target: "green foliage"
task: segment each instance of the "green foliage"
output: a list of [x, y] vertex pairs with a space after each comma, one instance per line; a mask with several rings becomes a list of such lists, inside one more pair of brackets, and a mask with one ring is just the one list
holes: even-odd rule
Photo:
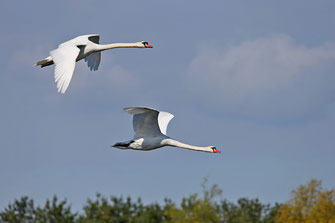
[[183, 223], [181, 222], [188, 223], [212, 223], [220, 221], [220, 217], [218, 213], [219, 210], [217, 205], [213, 199], [221, 194], [222, 192], [217, 185], [214, 185], [209, 189], [206, 188], [207, 179], [205, 179], [202, 185], [203, 189], [203, 197], [199, 198], [197, 193], [191, 195], [187, 198], [183, 198], [181, 202], [180, 208], [171, 202], [167, 203], [165, 207], [165, 213], [164, 211], [166, 217], [165, 222], [170, 223]]
[[8, 223], [39, 223], [43, 222], [48, 223], [55, 223], [59, 222], [66, 223], [70, 223], [75, 222], [76, 214], [71, 213], [71, 207], [66, 205], [66, 200], [59, 202], [55, 195], [51, 201], [47, 200], [43, 208], [39, 207], [35, 207], [33, 200], [27, 197], [23, 197], [19, 200], [15, 200], [13, 204], [9, 204], [7, 208], [2, 212], [0, 212], [0, 218], [1, 222]]
[[258, 199], [252, 199], [242, 198], [237, 201], [237, 204], [232, 203], [225, 200], [221, 202], [221, 208], [222, 218], [224, 223], [270, 223], [274, 222], [274, 217], [276, 213], [277, 206], [272, 207], [268, 204], [265, 205], [260, 203]]
[[276, 215], [278, 205], [271, 207], [270, 205], [260, 203], [258, 199], [250, 199], [242, 198], [234, 203], [219, 199], [222, 192], [216, 184], [207, 189], [207, 179], [202, 185], [203, 191], [202, 196], [195, 193], [183, 198], [179, 205], [169, 199], [165, 199], [165, 203], [161, 205], [156, 203], [144, 205], [140, 199], [134, 201], [129, 197], [126, 198], [111, 196], [107, 198], [97, 194], [95, 199], [89, 199], [83, 208], [82, 214], [72, 213], [69, 205], [66, 204], [66, 200], [58, 202], [56, 195], [51, 202], [48, 199], [43, 207], [35, 207], [33, 200], [23, 197], [19, 200], [15, 200], [13, 204], [9, 204], [7, 208], [0, 213], [0, 222], [9, 223], [14, 223], [18, 222], [31, 223], [43, 222], [50, 223], [58, 222], [65, 223], [145, 223], [216, 223], [220, 222], [225, 223], [273, 223], [274, 216]]
[[132, 202], [130, 196], [125, 199], [111, 196], [109, 200], [97, 193], [96, 201], [88, 200], [88, 205], [87, 203], [84, 207], [85, 214], [79, 217], [78, 222], [103, 223], [143, 223], [158, 223], [162, 222], [163, 215], [163, 211], [158, 204], [153, 204], [144, 206], [139, 198], [136, 202]]
[[193, 194], [187, 198], [183, 198], [181, 204], [181, 208], [177, 208], [175, 204], [171, 204], [165, 208], [166, 222], [171, 223], [169, 222], [180, 223], [184, 222], [186, 223], [190, 222], [199, 223], [204, 223], [219, 222], [220, 219], [217, 213], [217, 209], [216, 205], [209, 200], [204, 199], [206, 198], [201, 199], [197, 197], [197, 194]]

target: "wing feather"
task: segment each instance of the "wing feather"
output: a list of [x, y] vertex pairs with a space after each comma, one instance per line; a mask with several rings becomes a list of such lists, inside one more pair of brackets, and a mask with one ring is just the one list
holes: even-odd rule
[[95, 52], [97, 53], [93, 53], [83, 59], [87, 62], [87, 64], [91, 71], [93, 70], [94, 71], [98, 70], [99, 65], [101, 60], [101, 52]]
[[167, 128], [169, 123], [174, 116], [173, 114], [166, 112], [161, 112], [163, 111], [159, 112], [158, 118], [158, 122], [160, 129], [162, 133], [162, 134], [167, 135]]
[[68, 45], [64, 44], [59, 46], [60, 47], [52, 51], [50, 51], [50, 55], [52, 58], [54, 62], [55, 66], [55, 81], [57, 84], [58, 92], [65, 93], [65, 92], [69, 85], [72, 78], [75, 67], [76, 59], [80, 51], [76, 46]]
[[149, 108], [143, 107], [131, 107], [129, 108], [125, 108], [123, 111], [133, 115], [133, 128], [135, 132], [135, 138], [146, 137], [153, 137], [158, 136], [162, 134], [166, 135], [166, 131], [169, 121], [174, 117], [172, 114], [165, 112], [161, 112], [157, 110]]
[[90, 34], [92, 35], [88, 35], [88, 40], [89, 40], [97, 44], [99, 44], [99, 39], [100, 39], [99, 35], [95, 34]]

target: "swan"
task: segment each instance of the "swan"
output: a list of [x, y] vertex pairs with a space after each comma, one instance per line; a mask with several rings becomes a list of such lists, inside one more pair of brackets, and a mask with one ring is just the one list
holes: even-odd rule
[[65, 93], [66, 89], [67, 89], [72, 78], [75, 67], [75, 63], [80, 60], [84, 58], [87, 63], [88, 67], [92, 70], [96, 71], [99, 66], [101, 58], [101, 51], [116, 48], [153, 48], [146, 41], [142, 41], [134, 43], [123, 43], [103, 44], [99, 44], [99, 40], [100, 38], [98, 34], [92, 34], [86, 35], [79, 36], [63, 43], [59, 45], [57, 49], [50, 51], [50, 56], [38, 62], [34, 65], [43, 67], [55, 64], [55, 81], [57, 84], [58, 92]]
[[123, 109], [122, 111], [133, 115], [133, 128], [135, 132], [134, 139], [124, 142], [119, 142], [112, 146], [119, 149], [147, 150], [151, 150], [167, 146], [177, 147], [186, 149], [206, 152], [213, 153], [218, 153], [222, 152], [213, 146], [202, 147], [189, 145], [178, 141], [171, 138], [166, 135], [167, 127], [170, 121], [174, 117], [171, 113], [156, 110], [151, 108], [143, 107], [131, 107]]

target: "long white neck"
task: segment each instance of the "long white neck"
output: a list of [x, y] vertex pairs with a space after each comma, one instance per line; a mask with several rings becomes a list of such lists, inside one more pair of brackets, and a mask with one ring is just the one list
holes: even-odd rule
[[142, 44], [136, 43], [114, 43], [112, 44], [100, 44], [97, 46], [98, 50], [102, 51], [105, 50], [116, 48], [144, 48], [140, 45]]
[[213, 153], [213, 149], [209, 146], [205, 147], [201, 147], [189, 145], [184, 143], [182, 143], [173, 139], [169, 138], [170, 139], [166, 139], [165, 142], [166, 145], [176, 147], [187, 149], [199, 151], [208, 152]]

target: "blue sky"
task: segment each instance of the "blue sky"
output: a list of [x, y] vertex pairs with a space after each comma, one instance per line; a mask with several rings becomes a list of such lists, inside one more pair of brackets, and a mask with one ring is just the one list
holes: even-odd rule
[[[222, 197], [234, 201], [241, 197], [260, 198], [262, 202], [282, 202], [288, 199], [291, 190], [313, 178], [321, 179], [325, 188], [335, 187], [334, 163], [335, 125], [335, 30], [334, 1], [231, 1], [126, 1], [61, 1], [46, 3], [42, 1], [21, 2], [5, 0], [0, 3], [1, 50], [0, 63], [2, 69], [0, 85], [1, 120], [0, 131], [0, 210], [19, 196], [28, 195], [39, 203], [55, 194], [62, 198], [66, 197], [78, 211], [89, 196], [94, 197], [96, 192], [106, 195], [141, 197], [146, 202], [161, 202], [166, 196], [176, 201], [191, 193], [200, 192], [202, 179], [207, 176], [210, 185], [216, 183], [223, 191]], [[60, 43], [79, 35], [99, 33], [101, 43], [148, 41], [154, 49], [117, 49], [104, 52], [98, 72], [90, 72], [83, 60], [77, 63], [73, 79], [65, 95], [58, 94], [53, 78], [53, 67], [41, 68], [32, 66]], [[133, 135], [130, 115], [121, 113], [122, 108], [130, 106], [147, 106], [170, 112], [175, 115], [168, 128], [168, 135], [181, 141], [199, 146], [214, 145], [223, 150], [220, 155], [196, 152], [168, 147], [148, 152], [122, 151], [108, 147], [116, 142], [130, 139]]]

